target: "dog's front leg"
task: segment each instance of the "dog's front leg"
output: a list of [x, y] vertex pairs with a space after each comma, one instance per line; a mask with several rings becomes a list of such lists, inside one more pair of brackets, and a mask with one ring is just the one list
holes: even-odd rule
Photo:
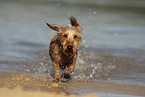
[[61, 79], [61, 72], [60, 71], [59, 64], [58, 64], [55, 62], [53, 62], [53, 66], [55, 74], [55, 81], [60, 81]]
[[70, 78], [70, 74], [73, 72], [75, 65], [75, 63], [72, 63], [70, 66], [66, 67], [64, 75], [64, 78]]

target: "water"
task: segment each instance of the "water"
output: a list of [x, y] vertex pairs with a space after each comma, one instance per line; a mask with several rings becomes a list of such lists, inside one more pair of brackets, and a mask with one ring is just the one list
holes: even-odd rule
[[107, 81], [117, 83], [130, 84], [140, 86], [145, 86], [145, 47], [145, 12], [144, 1], [133, 1], [132, 5], [128, 5], [129, 0], [125, 3], [123, 0], [119, 5], [118, 1], [112, 3], [100, 1], [96, 2], [96, 1], [89, 2], [87, 0], [83, 2], [74, 0], [74, 1], [47, 1], [48, 0], [40, 1], [32, 1], [34, 0], [26, 1], [1, 1], [0, 2], [0, 71], [7, 71], [29, 73], [33, 74], [36, 77], [53, 77], [52, 63], [48, 54], [48, 49], [49, 43], [52, 38], [56, 33], [46, 26], [45, 21], [51, 24], [69, 25], [68, 17], [72, 16], [76, 17], [78, 21], [82, 24], [83, 30], [83, 37], [80, 49], [76, 67], [72, 75], [72, 79], [84, 79], [96, 81]]

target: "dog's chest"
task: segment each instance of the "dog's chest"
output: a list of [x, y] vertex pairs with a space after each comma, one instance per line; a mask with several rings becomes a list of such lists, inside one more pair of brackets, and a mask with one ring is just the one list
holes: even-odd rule
[[61, 55], [61, 57], [59, 61], [59, 65], [61, 69], [66, 69], [64, 68], [72, 64], [73, 62], [73, 58], [70, 58], [70, 59], [64, 55]]

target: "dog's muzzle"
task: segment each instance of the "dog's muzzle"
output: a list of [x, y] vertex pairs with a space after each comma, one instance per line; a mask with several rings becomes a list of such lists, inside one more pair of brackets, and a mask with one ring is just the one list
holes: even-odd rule
[[66, 47], [67, 48], [63, 50], [64, 53], [68, 58], [72, 58], [75, 54], [75, 53], [74, 49], [72, 45], [69, 45]]
[[63, 45], [62, 46], [59, 38], [58, 37], [57, 42], [58, 40], [58, 46], [61, 51], [69, 58], [72, 58], [77, 52], [78, 51], [74, 51], [74, 49], [72, 45], [67, 45], [65, 49]]

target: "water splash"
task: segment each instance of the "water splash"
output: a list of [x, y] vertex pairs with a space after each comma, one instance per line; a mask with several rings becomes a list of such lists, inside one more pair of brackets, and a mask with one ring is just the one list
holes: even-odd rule
[[[134, 60], [128, 57], [119, 56], [111, 54], [110, 55], [111, 51], [107, 51], [105, 50], [103, 51], [104, 55], [100, 50], [95, 51], [91, 50], [88, 48], [82, 47], [84, 48], [80, 48], [79, 55], [77, 59], [77, 60], [74, 71], [71, 75], [72, 77], [72, 79], [92, 80], [110, 80], [118, 78], [122, 79], [121, 78], [120, 76], [124, 75], [122, 74], [128, 72], [127, 68], [128, 70], [132, 64], [133, 67], [134, 61]], [[48, 52], [48, 48], [47, 50], [39, 51], [35, 52], [38, 56], [39, 57], [34, 60], [29, 60], [21, 62], [21, 64], [24, 63], [25, 65], [24, 72], [34, 74], [32, 75], [36, 78], [46, 78], [50, 79], [54, 78], [54, 73], [51, 59], [50, 58]], [[109, 52], [109, 54], [107, 53]]]

